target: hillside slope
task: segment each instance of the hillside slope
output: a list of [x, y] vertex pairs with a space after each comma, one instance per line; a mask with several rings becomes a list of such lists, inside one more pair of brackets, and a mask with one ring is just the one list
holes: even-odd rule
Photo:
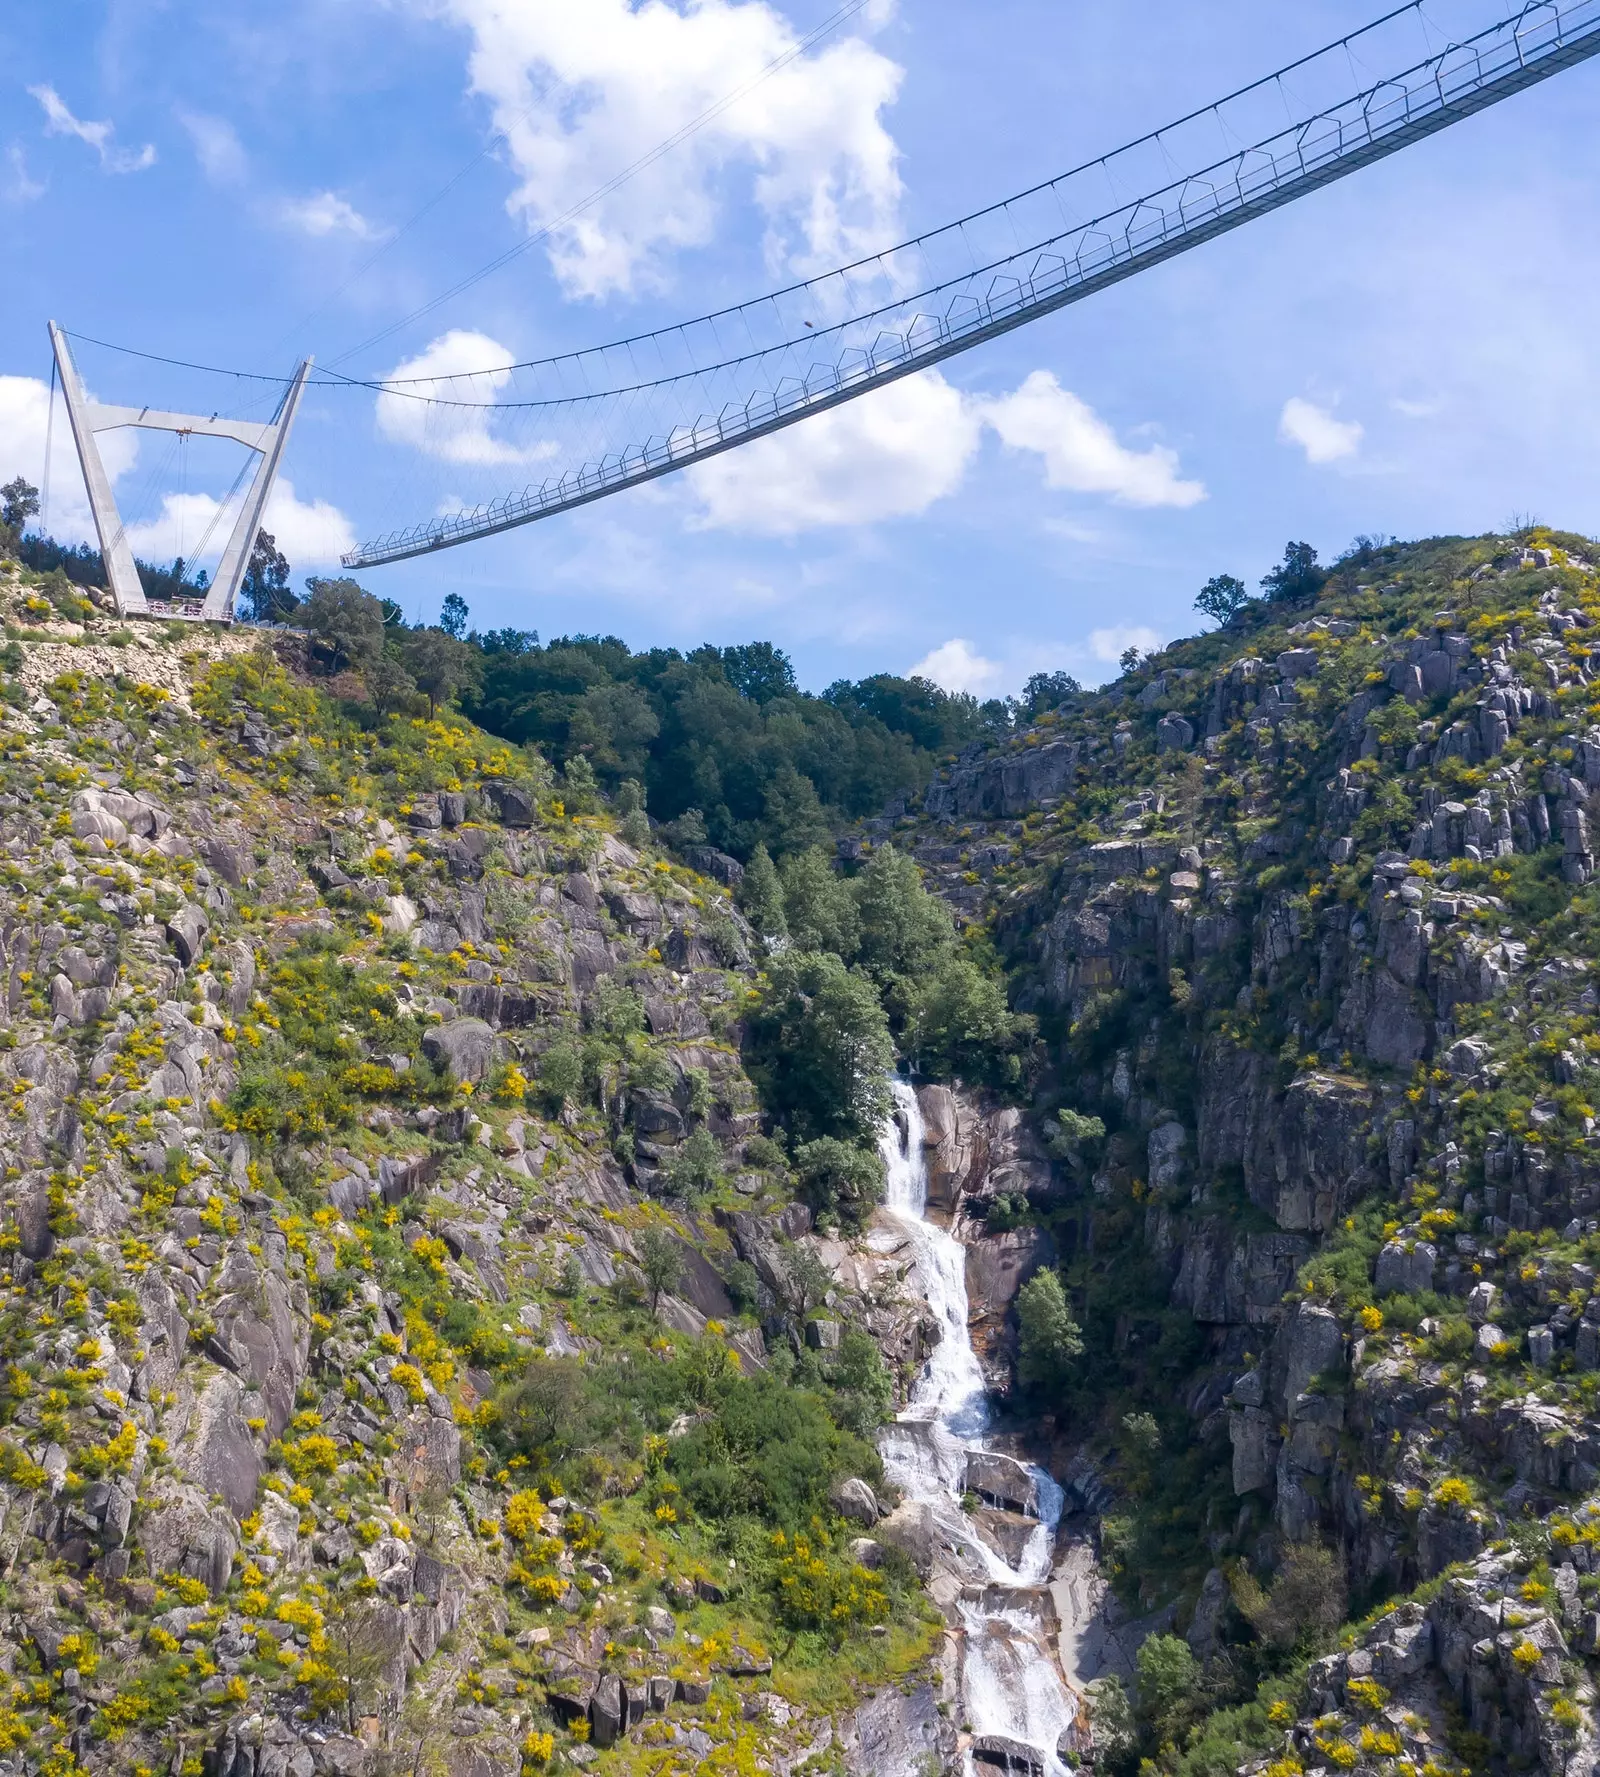
[[[972, 749], [928, 787], [918, 815], [868, 825], [851, 849], [906, 842], [970, 919], [991, 925], [1013, 971], [1016, 1002], [1041, 1018], [1034, 1112], [1059, 1165], [1054, 1182], [966, 1203], [973, 1233], [1000, 1223], [1023, 1269], [1057, 1266], [1084, 1343], [1018, 1394], [1019, 1405], [1051, 1416], [1067, 1457], [1092, 1458], [1117, 1494], [1101, 1525], [1104, 1550], [1132, 1610], [1169, 1612], [1188, 1644], [1156, 1638], [1131, 1726], [1102, 1701], [1102, 1761], [1209, 1772], [1267, 1760], [1273, 1769], [1586, 1768], [1594, 1760], [1600, 1469], [1600, 1142], [1595, 1109], [1600, 1057], [1600, 902], [1592, 824], [1600, 807], [1600, 588], [1584, 539], [1540, 533], [1361, 550], [1300, 603], [1254, 602], [1225, 627], [1146, 660], [1105, 693], [1071, 700], [1002, 750]], [[1382, 1618], [1335, 1661], [1306, 1667], [1361, 1612]]]
[[916, 1357], [915, 1307], [830, 1286], [784, 1148], [765, 1138], [738, 1044], [755, 981], [749, 929], [723, 886], [563, 805], [563, 785], [536, 753], [499, 742], [456, 717], [386, 717], [304, 672], [296, 642], [154, 624], [122, 631], [17, 579], [0, 582], [10, 638], [0, 659], [0, 1055], [4, 1294], [0, 1320], [0, 1753], [14, 1769], [266, 1777], [401, 1769], [489, 1775], [592, 1762], [612, 1771], [779, 1771], [812, 1752], [846, 1769], [886, 1742], [913, 1759], [948, 1735], [925, 1680], [940, 1630], [906, 1561], [868, 1538], [881, 1469], [870, 1439], [895, 1382], [879, 1356]]

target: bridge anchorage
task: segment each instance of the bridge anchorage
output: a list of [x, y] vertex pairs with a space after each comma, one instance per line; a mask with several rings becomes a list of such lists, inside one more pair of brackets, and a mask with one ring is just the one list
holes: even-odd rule
[[64, 331], [52, 320], [49, 327], [58, 374], [98, 536], [108, 585], [119, 617], [152, 615], [95, 437], [101, 432], [126, 427], [231, 439], [262, 457], [216, 571], [199, 608], [163, 609], [161, 614], [231, 622], [234, 602], [245, 575], [263, 513], [282, 459], [312, 360], [304, 360], [293, 375], [272, 421], [254, 422], [105, 404], [90, 400], [83, 387]]

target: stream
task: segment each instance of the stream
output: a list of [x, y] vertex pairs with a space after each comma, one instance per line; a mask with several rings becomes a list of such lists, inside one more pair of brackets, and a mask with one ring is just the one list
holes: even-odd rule
[[[970, 1453], [993, 1451], [988, 1392], [969, 1334], [965, 1250], [949, 1231], [927, 1218], [924, 1122], [914, 1090], [898, 1079], [892, 1085], [895, 1112], [880, 1141], [887, 1170], [885, 1209], [904, 1229], [913, 1251], [916, 1275], [942, 1335], [917, 1380], [904, 1413], [879, 1435], [886, 1472], [908, 1498], [924, 1505], [952, 1575], [941, 1603], [959, 1629], [964, 1724], [974, 1737], [1012, 1743], [983, 1747], [983, 1772], [1009, 1770], [1059, 1777], [1067, 1768], [1057, 1755], [1058, 1739], [1078, 1714], [1078, 1700], [1063, 1677], [1056, 1653], [1056, 1612], [1048, 1590], [1064, 1492], [1047, 1472], [1033, 1464], [1020, 1465], [1032, 1482], [1034, 1527], [1010, 1523], [1013, 1566], [962, 1508]], [[975, 1770], [970, 1750], [965, 1769]]]

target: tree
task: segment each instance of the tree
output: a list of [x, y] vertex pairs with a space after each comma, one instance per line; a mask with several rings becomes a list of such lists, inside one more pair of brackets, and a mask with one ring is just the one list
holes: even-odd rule
[[784, 893], [784, 909], [788, 933], [797, 947], [809, 951], [830, 952], [848, 962], [855, 960], [860, 942], [860, 915], [850, 886], [837, 874], [827, 853], [817, 846], [784, 858], [778, 870]]
[[915, 861], [886, 843], [876, 850], [853, 886], [859, 921], [859, 961], [880, 982], [921, 972], [931, 966], [936, 955], [954, 942], [954, 926], [946, 904], [927, 890]]
[[1024, 1387], [1049, 1392], [1065, 1385], [1075, 1359], [1081, 1356], [1084, 1348], [1081, 1331], [1071, 1313], [1059, 1275], [1052, 1269], [1043, 1269], [1021, 1287], [1017, 1300], [1019, 1335], [1018, 1382]]
[[381, 654], [385, 640], [382, 605], [350, 578], [330, 579], [312, 576], [306, 582], [309, 595], [302, 608], [305, 625], [332, 651], [334, 668], [352, 666], [363, 670]]
[[1319, 1543], [1290, 1544], [1268, 1591], [1242, 1566], [1232, 1576], [1231, 1591], [1241, 1613], [1265, 1644], [1281, 1652], [1315, 1644], [1340, 1624], [1346, 1611], [1346, 1588], [1339, 1556]]
[[1119, 657], [1119, 666], [1124, 674], [1130, 674], [1137, 670], [1141, 664], [1143, 657], [1140, 649], [1134, 645], [1129, 645]]
[[675, 1151], [668, 1163], [666, 1173], [667, 1186], [672, 1195], [688, 1199], [698, 1196], [714, 1187], [722, 1167], [723, 1156], [720, 1145], [710, 1131], [702, 1127], [691, 1132]]
[[639, 1264], [651, 1292], [650, 1304], [652, 1315], [656, 1312], [661, 1294], [673, 1292], [682, 1280], [685, 1268], [680, 1244], [664, 1229], [651, 1225], [640, 1234], [635, 1244]]
[[436, 713], [438, 706], [449, 701], [466, 686], [476, 682], [479, 669], [477, 651], [440, 628], [407, 631], [402, 647], [402, 658], [419, 691], [428, 697], [430, 721]]
[[1199, 1684], [1199, 1667], [1187, 1642], [1176, 1635], [1161, 1634], [1148, 1637], [1140, 1646], [1136, 1658], [1139, 1712], [1149, 1721], [1159, 1742], [1173, 1737], [1193, 1704]]
[[581, 1049], [569, 1036], [554, 1041], [539, 1059], [539, 1085], [549, 1101], [560, 1109], [580, 1091], [583, 1079], [583, 1063]]
[[777, 870], [765, 845], [758, 841], [737, 891], [737, 902], [759, 936], [769, 939], [781, 939], [788, 935], [782, 887]]
[[1232, 575], [1222, 574], [1211, 577], [1194, 600], [1194, 608], [1220, 625], [1228, 623], [1249, 600], [1249, 595], [1243, 583]]
[[1059, 706], [1082, 692], [1082, 686], [1073, 676], [1063, 671], [1035, 673], [1028, 678], [1021, 693], [1020, 706], [1025, 716], [1033, 717]]
[[571, 1356], [533, 1359], [501, 1403], [500, 1428], [513, 1447], [527, 1455], [554, 1461], [581, 1442], [588, 1402], [583, 1372], [578, 1359]]
[[1260, 586], [1270, 602], [1291, 602], [1313, 597], [1321, 588], [1328, 577], [1327, 572], [1319, 567], [1315, 548], [1306, 542], [1291, 542], [1286, 545], [1283, 561], [1264, 576]]
[[634, 685], [610, 684], [589, 687], [573, 710], [569, 724], [569, 744], [582, 752], [599, 775], [613, 782], [625, 777], [641, 778], [648, 766], [650, 745], [660, 733], [660, 722], [647, 697]]
[[386, 1628], [385, 1613], [375, 1598], [355, 1587], [349, 1585], [331, 1592], [323, 1611], [327, 1648], [321, 1662], [332, 1675], [332, 1683], [318, 1687], [317, 1701], [325, 1708], [337, 1708], [344, 1715], [347, 1733], [355, 1735], [359, 1716], [368, 1712], [363, 1706], [373, 1693], [394, 1651]]
[[930, 1071], [998, 1085], [1020, 1078], [1019, 1044], [1032, 1036], [1036, 1024], [1031, 1017], [1010, 1012], [1003, 986], [964, 953], [948, 953], [932, 975], [918, 985], [911, 996], [910, 1043], [921, 1064]]
[[803, 1322], [812, 1310], [823, 1303], [832, 1284], [832, 1277], [813, 1248], [802, 1243], [793, 1243], [783, 1249], [784, 1267], [790, 1308], [798, 1321]]
[[815, 785], [809, 776], [801, 774], [793, 764], [784, 762], [768, 781], [765, 790], [762, 836], [774, 852], [781, 855], [826, 843], [830, 836], [830, 826]]
[[384, 652], [363, 667], [362, 674], [369, 698], [381, 715], [405, 709], [418, 691], [415, 682], [397, 658]]
[[752, 1066], [762, 1086], [767, 1107], [777, 1123], [804, 1142], [826, 1135], [860, 1143], [874, 1139], [887, 1113], [894, 1052], [882, 1006], [870, 980], [851, 972], [837, 955], [788, 949], [769, 959], [764, 985], [750, 1021]]
[[438, 627], [444, 634], [458, 641], [466, 637], [469, 616], [469, 607], [458, 592], [452, 591], [443, 600]]
[[27, 520], [38, 513], [40, 509], [38, 490], [19, 475], [0, 489], [0, 523], [19, 539]]
[[720, 654], [723, 671], [731, 685], [743, 696], [763, 704], [781, 696], [792, 695], [797, 689], [793, 665], [785, 653], [769, 642], [723, 647]]
[[814, 1209], [823, 1214], [836, 1214], [852, 1226], [858, 1225], [882, 1197], [885, 1173], [883, 1161], [876, 1148], [823, 1136], [801, 1146], [795, 1155], [796, 1167]]
[[300, 602], [289, 588], [290, 564], [277, 546], [274, 536], [264, 530], [258, 530], [239, 596], [240, 608], [249, 620], [260, 623], [283, 623], [298, 607]]

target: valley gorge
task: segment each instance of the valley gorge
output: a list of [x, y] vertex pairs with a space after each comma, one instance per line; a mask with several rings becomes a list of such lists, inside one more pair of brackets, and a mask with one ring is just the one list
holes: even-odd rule
[[[500, 1777], [549, 1770], [1059, 1777], [1069, 1767], [1207, 1777], [1591, 1770], [1600, 1754], [1600, 1293], [1600, 953], [1593, 831], [1600, 805], [1600, 595], [1591, 544], [1544, 530], [1358, 549], [1297, 601], [1251, 601], [1230, 621], [945, 757], [922, 787], [804, 853], [779, 854], [774, 902], [755, 864], [663, 826], [453, 711], [381, 716], [298, 637], [41, 612], [37, 576], [0, 577], [9, 630], [0, 682], [0, 946], [4, 1300], [0, 1305], [0, 1770], [12, 1777], [168, 1771], [175, 1777]], [[872, 897], [909, 858], [940, 905], [921, 974]], [[824, 1119], [858, 1092], [867, 1142]]]

